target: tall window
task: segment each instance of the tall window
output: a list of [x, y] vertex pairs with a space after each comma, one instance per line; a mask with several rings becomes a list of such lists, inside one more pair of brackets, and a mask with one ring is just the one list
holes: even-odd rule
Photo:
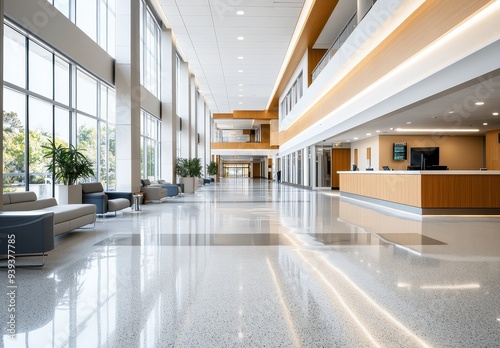
[[281, 119], [282, 119], [289, 114], [295, 105], [303, 95], [303, 74], [301, 71], [298, 76], [285, 96], [280, 103], [279, 114]]
[[108, 52], [111, 56], [115, 56], [115, 34], [116, 12], [116, 0], [49, 0], [59, 11], [74, 23], [92, 39]]
[[182, 60], [178, 54], [176, 54], [176, 72], [175, 76], [176, 76], [175, 84], [176, 106], [176, 114], [181, 117], [180, 109], [181, 111], [182, 95], [182, 85], [181, 81], [182, 73]]
[[160, 49], [161, 29], [150, 9], [144, 1], [141, 1], [140, 10], [140, 43], [141, 69], [140, 80], [142, 85], [154, 95], [159, 98], [160, 90], [160, 83], [159, 79], [160, 73]]
[[[4, 142], [3, 146], [4, 160], [4, 191], [34, 191], [40, 197], [52, 197], [53, 186], [52, 173], [47, 169], [48, 159], [43, 158], [43, 147], [50, 139], [65, 146], [73, 144], [85, 150], [87, 155], [95, 164], [97, 178], [113, 188], [110, 176], [114, 182], [114, 146], [110, 138], [114, 138], [114, 90], [89, 75], [75, 65], [56, 53], [49, 47], [28, 37], [18, 28], [8, 23], [4, 27], [4, 108], [3, 112], [4, 124]], [[106, 95], [106, 107], [101, 106], [104, 99], [101, 95]], [[101, 141], [107, 146], [103, 149], [98, 147]], [[74, 99], [71, 95], [76, 95], [76, 104]], [[109, 103], [113, 104], [111, 109]]]
[[160, 148], [161, 142], [160, 131], [161, 127], [160, 120], [143, 110], [141, 110], [141, 173], [143, 178], [156, 179], [160, 179]]

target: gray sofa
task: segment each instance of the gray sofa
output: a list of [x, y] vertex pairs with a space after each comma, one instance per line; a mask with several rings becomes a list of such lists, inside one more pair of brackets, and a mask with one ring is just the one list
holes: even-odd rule
[[3, 202], [2, 211], [6, 212], [27, 211], [33, 211], [54, 212], [54, 236], [71, 231], [89, 224], [95, 223], [96, 219], [96, 207], [92, 204], [76, 204], [58, 205], [55, 198], [51, 198], [37, 199], [36, 193], [28, 191], [29, 192], [23, 192], [3, 193]]
[[167, 198], [168, 194], [168, 190], [166, 188], [162, 188], [161, 185], [157, 184], [151, 184], [150, 180], [148, 179], [142, 179], [141, 182], [141, 191], [144, 192], [144, 200], [145, 202], [149, 202], [154, 201], [163, 202], [165, 198]]

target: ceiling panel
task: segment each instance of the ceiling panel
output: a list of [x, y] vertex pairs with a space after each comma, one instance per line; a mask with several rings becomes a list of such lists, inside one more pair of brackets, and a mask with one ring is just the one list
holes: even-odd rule
[[[185, 59], [197, 78], [198, 83], [214, 113], [231, 113], [233, 108], [262, 110], [266, 108], [269, 97], [305, 0], [246, 0], [232, 1], [210, 0], [159, 0], [168, 23], [172, 29]], [[244, 36], [245, 40], [239, 41], [237, 36]], [[238, 10], [244, 11], [244, 15], [237, 15]], [[238, 86], [242, 82], [245, 86]], [[245, 59], [237, 59], [241, 56]]]

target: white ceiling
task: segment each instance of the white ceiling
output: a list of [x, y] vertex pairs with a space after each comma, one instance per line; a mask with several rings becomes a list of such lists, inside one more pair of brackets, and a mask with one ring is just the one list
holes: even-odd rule
[[[403, 134], [395, 130], [399, 128], [423, 128], [456, 130], [457, 129], [479, 129], [478, 133], [470, 133], [450, 132], [445, 134], [454, 135], [484, 135], [486, 131], [500, 129], [500, 69], [486, 75], [467, 82], [411, 105], [381, 117], [328, 139], [326, 143], [339, 142], [345, 143], [357, 141], [381, 134]], [[404, 132], [408, 135], [422, 135], [418, 132]], [[475, 105], [475, 101], [481, 101], [485, 105]], [[428, 132], [424, 134], [433, 134]]]
[[[199, 89], [204, 96], [209, 107], [213, 113], [230, 113], [234, 110], [265, 110], [305, 0], [158, 0], [167, 19], [166, 25], [172, 28], [181, 50], [197, 80]], [[236, 11], [244, 11], [244, 15], [238, 15]], [[241, 35], [245, 40], [237, 40]]]
[[[183, 56], [187, 61], [198, 82], [198, 86], [213, 113], [231, 113], [235, 110], [265, 110], [270, 97], [294, 30], [305, 0], [153, 0], [161, 5], [161, 12], [166, 18], [166, 26], [172, 28]], [[500, 93], [498, 80], [500, 73], [496, 71], [490, 84], [494, 88], [483, 106], [469, 108], [466, 116], [460, 116], [458, 111], [454, 114], [447, 114], [451, 106], [458, 105], [476, 92], [481, 84], [481, 80], [473, 81], [384, 116], [343, 133], [327, 139], [326, 142], [351, 142], [380, 134], [399, 134], [389, 128], [408, 127], [435, 128], [447, 128], [454, 125], [453, 120], [459, 119], [463, 126], [480, 129], [480, 135], [490, 129], [500, 129], [500, 116], [493, 116], [492, 112], [500, 112]], [[314, 48], [328, 48], [342, 28], [345, 18], [349, 18], [355, 7], [355, 0], [340, 0], [330, 19], [315, 44]], [[218, 129], [245, 129], [254, 128], [253, 120], [222, 120], [216, 119]], [[236, 11], [244, 11], [244, 15], [238, 15]], [[237, 36], [243, 36], [244, 40], [238, 40]], [[324, 143], [323, 137], [318, 143]]]

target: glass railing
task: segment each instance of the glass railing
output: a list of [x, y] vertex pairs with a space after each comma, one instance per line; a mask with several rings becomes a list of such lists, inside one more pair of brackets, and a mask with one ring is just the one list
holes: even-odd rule
[[336, 39], [325, 54], [321, 60], [315, 68], [312, 73], [312, 80], [314, 81], [316, 77], [317, 77], [330, 61], [347, 39], [352, 33], [356, 27], [357, 23], [357, 12], [355, 12], [350, 19]]
[[[357, 12], [355, 12], [344, 27], [341, 32], [312, 72], [312, 80], [314, 81], [316, 77], [317, 77], [330, 61], [351, 34], [352, 34], [358, 23]], [[377, 1], [378, 0], [373, 0], [370, 7], [363, 13], [363, 19], [366, 15]]]

